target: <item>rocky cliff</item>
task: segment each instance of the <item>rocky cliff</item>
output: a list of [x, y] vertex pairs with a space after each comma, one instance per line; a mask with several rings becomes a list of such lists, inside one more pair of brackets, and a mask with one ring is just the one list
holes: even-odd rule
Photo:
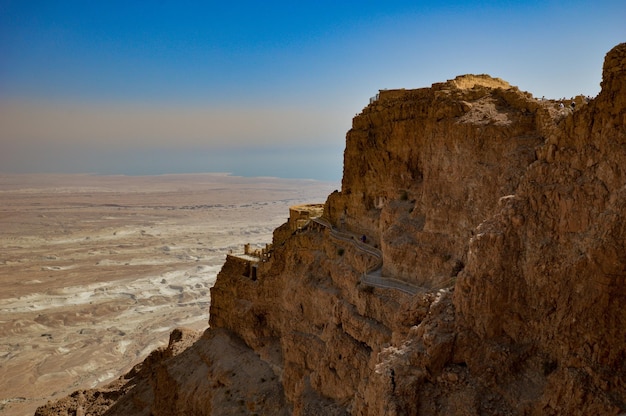
[[425, 89], [384, 91], [354, 119], [346, 141], [342, 189], [328, 196], [321, 219], [280, 226], [275, 232], [271, 252], [254, 262], [234, 255], [228, 258], [212, 291], [210, 327], [203, 335], [175, 330], [166, 349], [156, 351], [132, 372], [105, 389], [81, 392], [37, 410], [40, 416], [65, 411], [78, 414], [140, 415], [237, 414], [353, 415], [620, 414], [626, 410], [626, 186], [626, 46], [621, 43], [606, 55], [601, 93], [589, 102], [578, 98], [576, 107], [560, 109], [556, 101], [538, 100], [503, 81], [484, 75], [466, 75]]

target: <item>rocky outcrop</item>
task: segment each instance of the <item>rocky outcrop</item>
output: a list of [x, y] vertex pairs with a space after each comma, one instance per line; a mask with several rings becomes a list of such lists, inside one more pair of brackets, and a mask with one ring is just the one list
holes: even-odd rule
[[222, 329], [215, 329], [201, 334], [194, 331], [180, 328], [173, 331], [167, 347], [153, 351], [147, 359], [127, 374], [103, 389], [77, 391], [68, 397], [39, 408], [35, 416], [49, 416], [62, 414], [79, 415], [205, 415], [227, 415], [260, 414], [285, 415], [289, 414], [280, 382], [270, 367], [264, 362], [234, 334]]
[[347, 135], [342, 192], [331, 195], [328, 202], [331, 221], [357, 233], [366, 234], [381, 247], [384, 257], [384, 273], [426, 286], [440, 286], [456, 275], [466, 261], [467, 245], [473, 231], [494, 209], [498, 197], [513, 193], [528, 165], [535, 160], [535, 148], [545, 140], [545, 126], [551, 124], [550, 110], [554, 105], [546, 105], [502, 81], [484, 76], [462, 76], [448, 82], [417, 90], [381, 91], [378, 99], [353, 120], [353, 127]]
[[[626, 412], [626, 317], [622, 305], [626, 296], [626, 79], [626, 43], [606, 54], [601, 94], [589, 102], [579, 100], [576, 109], [560, 109], [557, 102], [536, 99], [501, 80], [484, 75], [463, 76], [425, 89], [384, 91], [354, 119], [346, 141], [342, 190], [328, 196], [322, 220], [281, 225], [274, 233], [271, 252], [254, 263], [254, 274], [244, 258], [228, 257], [212, 291], [210, 327], [200, 338], [174, 335], [167, 349], [156, 353], [125, 379], [107, 414], [238, 414], [353, 415], [618, 414]], [[398, 285], [368, 285], [363, 273], [375, 273], [377, 281], [400, 281], [413, 290], [397, 290]], [[95, 392], [82, 392], [82, 397], [95, 397]], [[59, 407], [52, 403], [39, 414]]]
[[626, 314], [623, 305], [626, 300], [626, 151], [626, 47], [622, 44], [607, 55], [603, 76], [602, 91], [589, 105], [577, 110], [546, 137], [546, 142], [538, 151], [538, 160], [529, 166], [514, 194], [500, 199], [495, 214], [481, 223], [470, 242], [467, 267], [459, 277], [454, 295], [459, 329], [459, 356], [476, 374], [492, 369], [514, 367], [508, 371], [494, 374], [493, 383], [499, 385], [504, 399], [512, 403], [520, 401], [507, 390], [507, 386], [525, 381], [527, 390], [536, 390], [534, 397], [518, 408], [538, 414], [609, 414], [625, 410], [625, 378]]

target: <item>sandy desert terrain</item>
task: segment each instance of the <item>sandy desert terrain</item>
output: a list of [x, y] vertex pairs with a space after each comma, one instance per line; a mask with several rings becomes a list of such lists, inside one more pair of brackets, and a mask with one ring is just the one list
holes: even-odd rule
[[200, 330], [207, 327], [211, 287], [228, 251], [242, 252], [244, 242], [261, 247], [270, 242], [273, 229], [288, 219], [288, 206], [308, 202], [322, 202], [339, 184], [300, 180], [234, 177], [222, 174], [197, 174], [136, 177], [80, 175], [0, 175], [0, 369], [0, 415], [32, 415], [37, 406], [71, 393], [78, 388], [88, 388], [109, 381], [130, 369], [154, 349], [167, 343], [169, 333], [174, 327], [183, 326]]

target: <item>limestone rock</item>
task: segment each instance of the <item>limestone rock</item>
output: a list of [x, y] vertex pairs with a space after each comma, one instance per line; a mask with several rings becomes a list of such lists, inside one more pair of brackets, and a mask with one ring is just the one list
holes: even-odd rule
[[[503, 81], [486, 75], [467, 75], [423, 89], [382, 91], [354, 120], [345, 143], [343, 188], [327, 197], [322, 219], [310, 220], [299, 210], [296, 226], [287, 223], [275, 230], [270, 252], [251, 264], [248, 257], [229, 256], [212, 291], [210, 327], [199, 339], [175, 332], [167, 349], [155, 352], [111, 394], [109, 414], [133, 414], [456, 415], [625, 414], [626, 406], [626, 220], [626, 44], [620, 44], [606, 55], [601, 93], [588, 103], [581, 97], [575, 110], [560, 109], [556, 101], [538, 100]], [[64, 400], [91, 413], [98, 400], [94, 391]], [[60, 402], [39, 410], [42, 416], [54, 409], [71, 409]]]
[[[526, 388], [537, 390], [534, 397], [522, 407], [536, 414], [612, 414], [624, 411], [626, 395], [625, 385], [626, 313], [621, 306], [626, 298], [626, 199], [626, 176], [623, 168], [626, 164], [626, 100], [626, 45], [622, 44], [608, 54], [604, 67], [602, 91], [596, 99], [563, 121], [562, 126], [545, 146], [552, 146], [551, 156], [539, 159], [528, 168], [514, 196], [501, 199], [495, 214], [481, 224], [470, 242], [467, 266], [459, 276], [455, 292], [459, 329], [463, 336], [464, 353], [459, 356], [477, 375], [489, 368], [501, 369], [513, 366], [509, 371], [500, 371], [494, 379], [510, 402], [516, 399], [512, 391], [521, 378], [532, 378]], [[507, 350], [506, 356], [494, 353], [494, 348]]]

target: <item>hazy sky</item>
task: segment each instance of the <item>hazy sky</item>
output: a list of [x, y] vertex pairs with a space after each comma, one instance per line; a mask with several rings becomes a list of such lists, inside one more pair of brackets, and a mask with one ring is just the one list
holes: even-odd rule
[[352, 117], [363, 109], [380, 88], [423, 88], [465, 73], [489, 73], [538, 96], [553, 98], [598, 94], [604, 55], [615, 45], [626, 40], [626, 1], [562, 1], [321, 1], [127, 1], [0, 0], [0, 173], [31, 172], [145, 174], [228, 171], [239, 175], [297, 177], [336, 180], [341, 178], [343, 148]]

